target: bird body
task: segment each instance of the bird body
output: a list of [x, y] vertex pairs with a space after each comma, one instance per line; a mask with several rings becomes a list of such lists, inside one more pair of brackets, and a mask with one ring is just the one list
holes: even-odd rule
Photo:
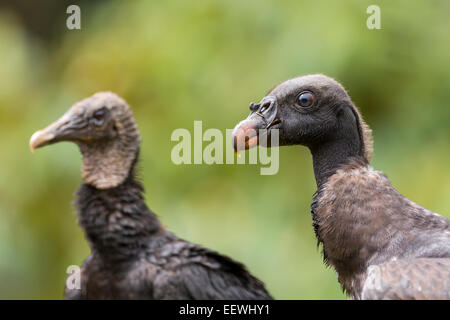
[[83, 183], [77, 193], [76, 204], [80, 226], [83, 230], [91, 248], [91, 254], [85, 261], [81, 271], [81, 288], [65, 288], [65, 299], [271, 299], [262, 282], [251, 275], [242, 264], [199, 245], [182, 240], [164, 228], [157, 217], [146, 205], [143, 196], [144, 190], [136, 175], [136, 164], [138, 160], [140, 138], [134, 118], [126, 102], [113, 93], [103, 92], [81, 101], [76, 104], [61, 118], [46, 128], [35, 133], [30, 140], [31, 150], [60, 141], [72, 141], [78, 145], [83, 156]]
[[243, 265], [215, 252], [180, 239], [163, 227], [154, 213], [148, 209], [142, 197], [143, 189], [132, 171], [129, 177], [117, 187], [101, 190], [84, 183], [78, 191], [76, 202], [79, 214], [79, 222], [86, 235], [92, 251], [91, 255], [85, 262], [81, 272], [82, 286], [81, 290], [73, 289], [66, 289], [66, 297], [88, 299], [265, 299], [270, 298], [261, 282], [249, 274]]
[[[425, 280], [421, 287], [428, 292], [428, 296], [450, 299], [450, 221], [439, 215], [416, 204], [403, 196], [394, 189], [386, 176], [381, 172], [359, 162], [355, 161], [347, 165], [341, 166], [321, 187], [315, 196], [311, 210], [317, 238], [323, 245], [324, 262], [335, 267], [343, 289], [358, 299], [371, 297], [388, 298], [409, 298], [413, 297], [404, 286], [388, 287], [396, 282], [407, 281], [409, 286], [414, 284], [416, 280], [408, 278], [409, 270], [399, 266], [416, 264], [419, 259], [428, 258], [428, 266], [443, 265], [438, 273], [432, 268], [419, 271], [414, 275]], [[369, 266], [374, 270], [379, 270], [374, 266], [382, 266], [384, 277], [378, 272], [379, 282], [391, 272], [395, 274], [385, 286], [371, 286], [371, 280], [367, 281]], [[372, 277], [376, 274], [372, 270]]]
[[370, 165], [371, 154], [373, 149], [371, 131], [343, 87], [335, 80], [323, 75], [308, 75], [285, 81], [274, 88], [258, 104], [250, 103], [250, 115], [236, 126], [233, 133], [235, 151], [247, 149], [257, 145], [261, 134], [270, 136], [274, 129], [279, 131], [279, 145], [304, 145], [311, 151], [317, 188], [311, 207], [313, 224], [318, 243], [322, 244], [325, 263], [334, 267], [343, 290], [355, 299], [450, 299], [450, 220], [418, 205], [401, 195], [382, 172], [374, 170]]

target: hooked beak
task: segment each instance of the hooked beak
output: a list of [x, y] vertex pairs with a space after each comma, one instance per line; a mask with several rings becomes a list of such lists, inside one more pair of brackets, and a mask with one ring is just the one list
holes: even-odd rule
[[233, 130], [232, 136], [233, 146], [236, 153], [242, 150], [247, 150], [253, 148], [259, 144], [259, 130], [264, 128], [265, 124], [262, 120], [255, 118], [250, 118], [250, 117], [240, 122]]
[[260, 136], [262, 133], [267, 134], [269, 133], [269, 129], [282, 121], [276, 118], [277, 112], [277, 104], [274, 97], [268, 96], [263, 99], [260, 104], [251, 103], [250, 106], [251, 113], [247, 118], [239, 123], [234, 129], [232, 135], [233, 146], [236, 153], [242, 150], [248, 150], [260, 144]]
[[72, 118], [70, 111], [65, 114], [59, 119], [45, 128], [41, 130], [35, 132], [31, 137], [29, 142], [29, 146], [32, 153], [36, 149], [44, 146], [50, 144], [65, 140], [70, 140], [73, 133]]

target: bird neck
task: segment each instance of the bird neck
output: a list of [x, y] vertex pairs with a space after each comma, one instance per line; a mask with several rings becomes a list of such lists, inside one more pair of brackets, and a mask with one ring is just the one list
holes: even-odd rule
[[340, 139], [338, 140], [334, 140], [330, 142], [318, 144], [309, 148], [312, 154], [314, 171], [317, 187], [317, 191], [315, 192], [311, 206], [311, 211], [313, 222], [314, 231], [319, 243], [323, 241], [319, 233], [321, 217], [319, 215], [317, 210], [321, 193], [330, 177], [335, 174], [338, 169], [346, 164], [353, 162], [357, 162], [364, 163], [362, 157], [359, 156], [356, 150], [356, 145], [345, 143], [345, 140]]
[[310, 148], [313, 160], [314, 173], [318, 189], [336, 172], [338, 168], [344, 165], [356, 160], [360, 162], [367, 163], [367, 161], [360, 155], [358, 143], [350, 143], [344, 139], [339, 139], [319, 144]]
[[83, 159], [82, 177], [84, 182], [98, 189], [110, 189], [118, 186], [126, 180], [129, 174], [133, 169], [135, 157], [138, 153], [140, 140], [138, 131], [125, 134], [119, 134], [113, 139], [106, 139], [102, 141], [82, 142], [78, 143]]
[[140, 182], [135, 178], [135, 160], [126, 179], [119, 185], [113, 188], [99, 189], [84, 182], [78, 191], [76, 201], [79, 217], [79, 222], [90, 244], [91, 250], [97, 253], [107, 261], [117, 262], [128, 261], [139, 254], [143, 247], [147, 247], [151, 244], [157, 244], [157, 240], [150, 242], [148, 238], [156, 238], [160, 235], [165, 234], [165, 230], [156, 216], [146, 205], [143, 198], [144, 189]]
[[318, 189], [327, 181], [330, 176], [334, 174], [339, 167], [349, 163], [353, 160], [361, 161], [368, 165], [368, 158], [367, 160], [363, 134], [359, 117], [353, 111], [353, 109], [344, 107], [338, 114], [338, 122], [335, 130], [329, 134], [326, 138], [320, 140], [309, 147], [312, 154], [314, 172]]

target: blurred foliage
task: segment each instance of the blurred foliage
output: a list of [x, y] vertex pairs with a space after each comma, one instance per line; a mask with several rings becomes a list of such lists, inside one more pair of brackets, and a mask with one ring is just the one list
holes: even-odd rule
[[[143, 138], [141, 169], [148, 203], [167, 227], [181, 237], [217, 250], [245, 263], [254, 274], [265, 281], [269, 289], [277, 299], [344, 299], [333, 270], [325, 267], [313, 233], [309, 207], [315, 187], [310, 155], [307, 149], [298, 147], [280, 148], [280, 172], [273, 176], [259, 176], [259, 165], [175, 165], [170, 161], [171, 133], [176, 128], [193, 129], [193, 120], [203, 120], [203, 128], [231, 128], [248, 113], [248, 102], [259, 100], [272, 86], [290, 77], [311, 73], [324, 73], [342, 82], [374, 131], [375, 147], [373, 166], [387, 174], [394, 185], [407, 197], [450, 218], [450, 101], [450, 1], [376, 1], [381, 8], [381, 30], [368, 30], [366, 8], [374, 1], [267, 1], [211, 0], [189, 1], [86, 1], [82, 3], [82, 30], [67, 31], [65, 8], [60, 9], [48, 20], [47, 8], [61, 7], [59, 0], [45, 0], [45, 10], [39, 10], [39, 1], [31, 2], [34, 23], [23, 17], [20, 7], [1, 6], [0, 17], [0, 298], [61, 298], [68, 264], [80, 264], [90, 251], [77, 222], [71, 200], [80, 181], [80, 155], [75, 145], [64, 142], [30, 154], [27, 143], [31, 134], [56, 119], [75, 102], [100, 90], [111, 90], [124, 97], [133, 108]], [[40, 25], [39, 20], [50, 25], [33, 32]]]

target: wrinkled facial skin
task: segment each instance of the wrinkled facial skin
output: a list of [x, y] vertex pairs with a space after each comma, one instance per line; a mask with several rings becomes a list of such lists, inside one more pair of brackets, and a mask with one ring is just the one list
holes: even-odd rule
[[84, 182], [99, 189], [104, 189], [116, 187], [124, 181], [128, 175], [138, 152], [140, 141], [139, 132], [131, 110], [125, 101], [117, 95], [111, 92], [100, 92], [75, 104], [59, 119], [45, 128], [34, 133], [29, 141], [31, 150], [61, 141], [69, 141], [77, 144], [82, 154], [83, 164], [82, 175]]
[[[269, 136], [272, 129], [279, 129], [280, 133], [279, 146], [297, 144], [311, 146], [333, 136], [339, 128], [339, 123], [337, 119], [338, 113], [346, 109], [348, 113], [350, 109], [345, 107], [351, 105], [350, 99], [341, 85], [332, 79], [321, 75], [311, 75], [287, 80], [273, 89], [263, 98], [259, 104], [250, 104], [250, 115], [236, 126], [233, 133], [235, 150], [248, 149], [257, 145], [257, 139], [252, 136], [243, 138], [241, 137], [252, 130], [266, 129]], [[298, 100], [300, 95], [305, 92], [313, 94], [313, 103], [305, 107], [300, 104]], [[240, 138], [251, 142], [245, 144], [244, 148], [236, 144]]]
[[104, 139], [113, 139], [117, 134], [112, 114], [114, 108], [117, 104], [117, 97], [107, 93], [100, 93], [79, 102], [74, 105], [59, 119], [47, 127], [34, 133], [30, 140], [30, 148], [33, 152], [37, 148], [61, 141], [70, 141], [78, 144], [83, 143], [87, 144]]

